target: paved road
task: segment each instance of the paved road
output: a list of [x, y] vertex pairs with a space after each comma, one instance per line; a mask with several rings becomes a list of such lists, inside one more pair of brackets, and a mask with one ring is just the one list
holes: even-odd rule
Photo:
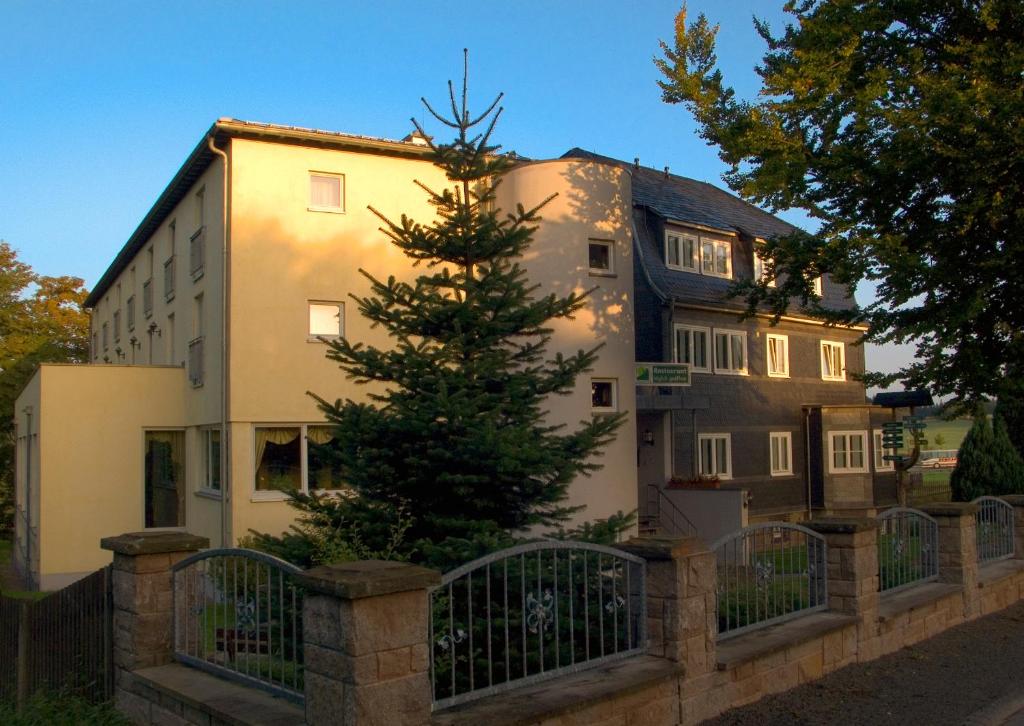
[[962, 726], [1024, 726], [1024, 602], [1010, 608], [957, 627], [931, 639], [872, 662], [849, 666], [820, 680], [742, 708], [732, 710], [706, 724], [756, 726], [809, 726], [821, 724], [844, 726], [895, 724], [902, 726]]

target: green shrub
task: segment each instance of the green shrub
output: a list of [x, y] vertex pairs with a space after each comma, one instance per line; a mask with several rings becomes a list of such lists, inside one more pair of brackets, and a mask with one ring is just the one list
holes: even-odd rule
[[83, 698], [63, 693], [39, 692], [30, 698], [21, 712], [17, 711], [14, 703], [7, 701], [0, 701], [0, 722], [6, 726], [129, 726], [131, 722], [115, 710], [111, 702], [95, 704]]

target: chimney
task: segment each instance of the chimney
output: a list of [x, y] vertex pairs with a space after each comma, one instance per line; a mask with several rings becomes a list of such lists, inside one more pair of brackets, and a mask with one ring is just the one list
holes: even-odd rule
[[432, 137], [426, 136], [422, 134], [417, 130], [405, 136], [402, 140], [404, 142], [419, 146], [427, 146]]
[[669, 166], [665, 166], [664, 169], [664, 176], [667, 180], [669, 176]]
[[639, 157], [635, 157], [634, 162], [634, 168], [639, 171], [640, 165], [640, 161]]

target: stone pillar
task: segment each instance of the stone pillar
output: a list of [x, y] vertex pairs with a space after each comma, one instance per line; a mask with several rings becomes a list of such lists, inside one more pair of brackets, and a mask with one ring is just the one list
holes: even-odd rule
[[825, 536], [827, 551], [827, 582], [829, 611], [858, 616], [858, 642], [872, 641], [878, 637], [879, 578], [878, 549], [878, 527], [875, 519], [839, 518], [822, 518], [805, 523], [807, 527]]
[[194, 552], [209, 546], [209, 539], [182, 532], [161, 532], [130, 533], [101, 539], [101, 547], [113, 552], [112, 582], [113, 596], [113, 653], [116, 686], [122, 682], [125, 672], [171, 662], [173, 655], [173, 602], [171, 566]]
[[974, 618], [979, 613], [978, 562], [975, 516], [977, 505], [970, 503], [953, 502], [922, 507], [922, 511], [933, 517], [938, 522], [939, 558], [939, 582], [962, 585], [964, 598], [964, 619]]
[[695, 537], [677, 538], [653, 536], [634, 538], [619, 547], [646, 560], [646, 584], [648, 653], [684, 664], [687, 678], [694, 678], [716, 669], [716, 599], [717, 575], [715, 556], [702, 541]]
[[1024, 559], [1024, 495], [1007, 495], [1000, 498], [1014, 507], [1014, 515], [1013, 519], [1014, 529], [1014, 559]]
[[363, 561], [312, 568], [296, 579], [306, 590], [303, 614], [306, 721], [309, 726], [383, 724], [400, 726], [429, 722], [432, 698], [429, 676], [429, 588], [440, 583], [440, 573], [429, 569], [403, 563], [380, 561]]

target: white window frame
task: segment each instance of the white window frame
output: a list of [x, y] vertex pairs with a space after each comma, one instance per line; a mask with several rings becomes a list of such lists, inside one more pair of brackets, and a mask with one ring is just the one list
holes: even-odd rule
[[[321, 339], [330, 340], [336, 340], [344, 337], [345, 323], [345, 303], [340, 301], [320, 300], [307, 300], [307, 342], [316, 343], [322, 342]], [[324, 306], [336, 306], [338, 310], [339, 329], [337, 333], [330, 335], [316, 334], [312, 332], [312, 318], [311, 313], [313, 305]]]
[[[300, 492], [307, 494], [311, 491], [309, 486], [308, 431], [310, 427], [329, 426], [328, 422], [303, 423], [287, 422], [273, 423], [261, 422], [252, 426], [251, 437], [251, 448], [250, 501], [255, 502], [279, 502], [286, 501], [288, 497], [284, 492], [273, 490], [256, 490], [256, 476], [259, 464], [256, 460], [256, 433], [258, 428], [300, 428]], [[352, 496], [352, 490], [345, 488], [339, 489], [317, 489], [317, 493], [340, 496]]]
[[[766, 369], [768, 377], [777, 378], [790, 378], [789, 349], [788, 335], [771, 333], [766, 335], [765, 351], [766, 357]], [[781, 341], [783, 348], [784, 354], [783, 358], [784, 370], [776, 371], [772, 371], [772, 358], [771, 353], [772, 341]]]
[[591, 387], [596, 383], [609, 383], [611, 386], [611, 396], [612, 402], [611, 406], [594, 406], [592, 388], [591, 389], [591, 413], [614, 413], [618, 412], [618, 403], [617, 378], [595, 377], [590, 379]]
[[[722, 240], [710, 237], [700, 237], [700, 268], [701, 274], [725, 279], [732, 279], [733, 275], [732, 260], [732, 242], [727, 240]], [[717, 271], [715, 264], [717, 257], [719, 247], [724, 247], [726, 250], [726, 265], [727, 269], [724, 274]], [[704, 257], [705, 247], [706, 243], [712, 245], [712, 262], [710, 271], [706, 270]]]
[[[766, 275], [765, 268], [765, 263], [758, 253], [758, 248], [764, 244], [763, 240], [756, 240], [753, 249], [753, 277], [755, 282], [763, 281]], [[765, 280], [766, 285], [773, 288], [777, 286], [775, 278]]]
[[[770, 473], [771, 477], [788, 476], [793, 476], [792, 436], [792, 432], [770, 432], [769, 437], [769, 465]], [[780, 440], [785, 442], [785, 446], [787, 467], [776, 469], [774, 459], [774, 451], [773, 446], [776, 439]]]
[[[749, 351], [746, 331], [714, 328], [711, 340], [712, 344], [711, 354], [714, 373], [725, 375], [748, 375], [749, 369]], [[728, 347], [729, 359], [729, 367], [719, 368], [717, 357], [717, 337], [720, 335], [726, 335], [730, 336], [730, 342]], [[732, 354], [732, 345], [731, 336], [741, 336], [743, 343], [743, 350], [744, 366], [740, 368], [733, 367]]]
[[[616, 276], [615, 244], [614, 240], [602, 239], [588, 239], [588, 244], [587, 261], [589, 274], [593, 276]], [[590, 245], [597, 245], [607, 248], [609, 265], [608, 268], [596, 268], [590, 266]]]
[[[869, 473], [869, 461], [871, 455], [868, 446], [869, 439], [867, 430], [852, 430], [850, 431], [828, 431], [828, 469], [830, 474], [856, 474]], [[850, 466], [850, 453], [852, 449], [849, 445], [852, 436], [862, 436], [863, 447], [862, 445], [863, 466], [859, 467]], [[837, 466], [835, 462], [835, 438], [840, 436], [846, 438], [846, 446], [845, 450], [847, 457], [846, 466]]]
[[[846, 381], [845, 344], [839, 341], [821, 340], [819, 347], [819, 364], [821, 368], [821, 379], [827, 381]], [[828, 375], [827, 368], [825, 363], [826, 357], [826, 347], [838, 348], [839, 352], [840, 373], [837, 375]]]
[[[664, 244], [665, 260], [666, 266], [670, 269], [700, 274], [700, 237], [694, 233], [671, 230], [666, 230]], [[688, 266], [684, 263], [682, 242], [684, 238], [689, 239], [692, 243], [692, 252]], [[679, 262], [675, 264], [671, 263], [670, 248], [671, 244], [670, 240], [674, 238]]]
[[[220, 427], [204, 427], [199, 430], [201, 451], [200, 462], [201, 468], [199, 475], [197, 494], [219, 499], [222, 497], [223, 481], [220, 482], [220, 488], [210, 487], [211, 475], [211, 453], [212, 433], [220, 434], [220, 456], [223, 457], [224, 451], [222, 431]], [[219, 465], [218, 478], [223, 476], [223, 467]]]
[[[345, 175], [339, 173], [313, 170], [309, 170], [307, 178], [307, 211], [332, 213], [339, 214], [344, 214], [346, 209], [346, 182]], [[339, 206], [320, 206], [312, 204], [312, 181], [314, 177], [339, 179]]]
[[[712, 328], [708, 327], [697, 326], [685, 324], [676, 324], [674, 327], [674, 333], [672, 342], [673, 348], [673, 359], [677, 362], [689, 362], [691, 372], [701, 372], [710, 373], [712, 369], [712, 362], [714, 353], [713, 346]], [[697, 366], [692, 362], [681, 360], [678, 342], [678, 336], [681, 331], [686, 331], [690, 339], [690, 343], [691, 351], [693, 348], [693, 333], [698, 332], [705, 334], [705, 366]]]
[[[703, 433], [698, 435], [698, 445], [697, 449], [698, 471], [701, 476], [716, 476], [722, 480], [727, 480], [732, 479], [731, 452], [731, 433]], [[723, 471], [717, 458], [718, 447], [713, 445], [712, 449], [715, 467], [717, 473], [713, 474], [705, 474], [703, 463], [701, 459], [703, 452], [703, 442], [707, 440], [716, 441], [719, 439], [725, 439], [725, 467]]]
[[875, 428], [872, 432], [872, 460], [875, 471], [884, 472], [895, 471], [894, 461], [887, 461], [882, 458], [883, 455], [897, 453], [897, 449], [888, 449], [884, 448], [882, 443], [883, 435], [883, 431]]
[[823, 280], [821, 274], [812, 280], [812, 286], [815, 293], [820, 299], [823, 295]]

